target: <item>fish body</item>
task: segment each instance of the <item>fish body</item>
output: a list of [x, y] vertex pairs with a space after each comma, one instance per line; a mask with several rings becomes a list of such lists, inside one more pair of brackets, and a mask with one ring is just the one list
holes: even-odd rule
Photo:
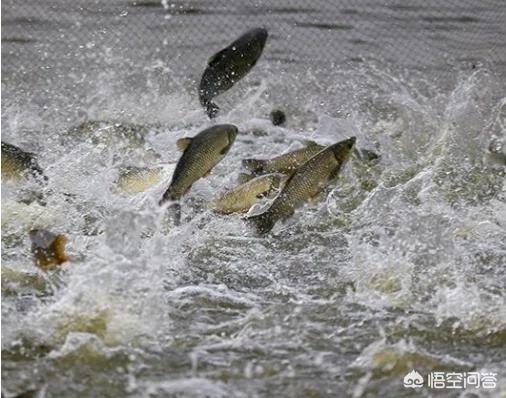
[[178, 162], [172, 177], [171, 183], [161, 199], [160, 204], [170, 201], [174, 201], [178, 200], [191, 188], [192, 184], [209, 173], [216, 164], [220, 162], [227, 153], [234, 142], [238, 132], [237, 127], [225, 124], [213, 126], [201, 132], [192, 138], [183, 138], [178, 141], [178, 146], [183, 153]]
[[69, 258], [65, 253], [65, 245], [67, 240], [65, 236], [61, 234], [55, 234], [46, 230], [31, 230], [29, 234], [32, 244], [31, 248], [36, 265], [43, 270], [47, 271], [55, 269], [63, 263], [69, 260]]
[[95, 144], [111, 144], [115, 139], [124, 142], [128, 142], [133, 145], [144, 145], [144, 138], [148, 133], [150, 129], [147, 127], [142, 125], [131, 123], [126, 123], [118, 121], [96, 120], [87, 120], [76, 126], [70, 128], [67, 134], [68, 136], [83, 139], [89, 139]]
[[231, 44], [214, 55], [209, 59], [207, 67], [204, 72], [199, 87], [199, 97], [201, 105], [205, 108], [206, 112], [210, 118], [215, 117], [218, 110], [218, 106], [211, 102], [213, 98], [230, 89], [234, 84], [245, 76], [253, 67], [261, 55], [268, 36], [267, 30], [262, 28], [256, 28], [248, 31]]
[[213, 201], [213, 207], [220, 212], [226, 214], [237, 212], [246, 212], [256, 203], [259, 198], [268, 194], [279, 187], [284, 176], [280, 174], [267, 174], [255, 178], [228, 191]]
[[22, 150], [16, 146], [1, 141], [1, 172], [2, 178], [9, 180], [20, 180], [28, 176], [31, 176], [37, 178], [47, 179], [37, 162], [35, 154], [28, 152]]
[[245, 168], [258, 175], [269, 173], [274, 173], [291, 174], [301, 165], [319, 152], [325, 148], [325, 146], [320, 145], [313, 141], [306, 141], [306, 145], [305, 147], [288, 153], [280, 155], [271, 159], [261, 160], [263, 159], [245, 159], [241, 162]]
[[297, 169], [286, 182], [283, 188], [270, 205], [263, 213], [256, 215], [247, 218], [256, 228], [259, 233], [266, 233], [270, 231], [277, 221], [288, 218], [294, 213], [295, 209], [316, 196], [336, 178], [342, 166], [348, 158], [355, 142], [355, 136], [348, 139], [327, 147], [312, 157]]
[[123, 192], [132, 194], [142, 192], [160, 182], [162, 177], [162, 167], [153, 168], [128, 167], [121, 171], [120, 175], [116, 183], [116, 187]]

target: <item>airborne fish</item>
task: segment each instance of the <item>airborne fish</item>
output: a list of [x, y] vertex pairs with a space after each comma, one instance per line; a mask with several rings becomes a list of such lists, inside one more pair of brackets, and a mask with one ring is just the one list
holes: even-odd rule
[[31, 230], [29, 234], [32, 244], [31, 248], [36, 265], [45, 271], [56, 269], [61, 264], [69, 260], [69, 258], [65, 253], [65, 245], [67, 240], [65, 236], [61, 234], [55, 234], [46, 230]]
[[121, 191], [127, 193], [137, 193], [142, 192], [159, 182], [162, 177], [162, 167], [151, 168], [128, 167], [121, 171], [120, 175], [116, 182], [116, 187]]
[[223, 124], [225, 125], [217, 125], [204, 130], [192, 138], [182, 138], [177, 141], [178, 147], [183, 153], [177, 164], [170, 184], [159, 203], [161, 204], [170, 201], [174, 201], [178, 200], [191, 188], [192, 184], [209, 173], [216, 164], [220, 162], [230, 149], [235, 140], [238, 130], [234, 125]]
[[206, 112], [210, 118], [214, 118], [219, 109], [217, 105], [211, 102], [213, 98], [230, 89], [234, 84], [245, 76], [253, 67], [261, 55], [268, 36], [267, 30], [262, 28], [255, 28], [247, 32], [231, 44], [214, 55], [209, 59], [207, 67], [203, 74], [199, 87], [199, 97], [201, 105], [205, 108]]
[[29, 152], [25, 152], [19, 148], [11, 144], [1, 142], [1, 173], [3, 178], [11, 180], [19, 180], [29, 175], [47, 180], [47, 178], [38, 164], [36, 160], [36, 155]]
[[297, 169], [297, 167], [301, 165], [313, 156], [325, 148], [325, 146], [320, 145], [313, 141], [306, 141], [306, 145], [305, 147], [288, 153], [280, 155], [271, 159], [264, 160], [258, 159], [244, 159], [242, 162], [243, 166], [255, 174], [277, 173], [290, 174]]
[[336, 178], [342, 166], [348, 158], [355, 143], [355, 136], [335, 144], [328, 147], [316, 154], [297, 169], [285, 184], [282, 190], [269, 206], [267, 210], [260, 214], [248, 217], [247, 220], [254, 224], [259, 233], [266, 233], [270, 231], [277, 221], [288, 218], [294, 213], [295, 209], [310, 199], [315, 197]]
[[255, 178], [225, 193], [213, 201], [213, 207], [220, 212], [227, 214], [237, 212], [246, 212], [255, 204], [259, 197], [269, 194], [272, 191], [278, 188], [284, 176], [280, 174], [267, 174]]

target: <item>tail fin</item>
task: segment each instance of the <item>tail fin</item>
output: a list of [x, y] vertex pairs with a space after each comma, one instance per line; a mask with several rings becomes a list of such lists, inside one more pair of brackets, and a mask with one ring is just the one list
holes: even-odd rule
[[167, 202], [171, 201], [175, 201], [179, 200], [180, 196], [173, 193], [171, 189], [171, 187], [169, 187], [164, 193], [162, 197], [159, 202], [160, 207], [161, 206]]
[[175, 226], [179, 226], [181, 223], [181, 205], [179, 202], [175, 202], [169, 206], [167, 210], [167, 216], [171, 223]]
[[211, 119], [215, 118], [220, 108], [215, 104], [212, 102], [210, 101], [206, 103], [205, 108], [207, 114], [210, 119]]
[[252, 159], [243, 159], [242, 162], [243, 167], [257, 174], [261, 174], [264, 170], [265, 162], [264, 160]]
[[273, 228], [275, 223], [272, 217], [267, 212], [247, 217], [245, 219], [248, 223], [253, 224], [259, 234], [264, 234], [269, 232]]

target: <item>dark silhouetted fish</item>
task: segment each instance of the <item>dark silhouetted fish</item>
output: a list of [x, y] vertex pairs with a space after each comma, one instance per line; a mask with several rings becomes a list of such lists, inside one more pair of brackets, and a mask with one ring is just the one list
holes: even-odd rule
[[215, 117], [219, 109], [217, 105], [211, 102], [213, 98], [230, 89], [234, 84], [245, 76], [253, 67], [261, 55], [268, 36], [267, 30], [262, 28], [256, 28], [247, 32], [227, 47], [217, 53], [210, 58], [206, 69], [203, 74], [199, 87], [199, 96], [200, 102], [205, 109], [207, 114], [211, 118]]

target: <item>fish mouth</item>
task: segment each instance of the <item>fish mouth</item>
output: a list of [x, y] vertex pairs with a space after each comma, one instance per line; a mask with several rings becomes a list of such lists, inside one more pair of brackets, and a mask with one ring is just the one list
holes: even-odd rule
[[249, 31], [244, 35], [247, 36], [253, 41], [254, 40], [260, 42], [263, 48], [264, 45], [268, 37], [268, 31], [264, 28], [254, 28]]
[[235, 126], [233, 126], [231, 125], [228, 130], [227, 134], [228, 136], [229, 144], [232, 144], [235, 140], [238, 134], [238, 128]]
[[353, 147], [356, 141], [356, 138], [357, 137], [353, 136], [343, 142], [343, 144], [345, 144], [350, 150]]
[[260, 40], [265, 43], [268, 37], [268, 31], [264, 28], [256, 28], [255, 31], [255, 36]]
[[338, 161], [339, 162], [343, 162], [348, 158], [351, 153], [351, 151], [356, 141], [356, 137], [354, 136], [342, 141], [341, 141], [336, 144], [335, 143], [332, 147], [332, 153], [333, 151], [335, 157]]

